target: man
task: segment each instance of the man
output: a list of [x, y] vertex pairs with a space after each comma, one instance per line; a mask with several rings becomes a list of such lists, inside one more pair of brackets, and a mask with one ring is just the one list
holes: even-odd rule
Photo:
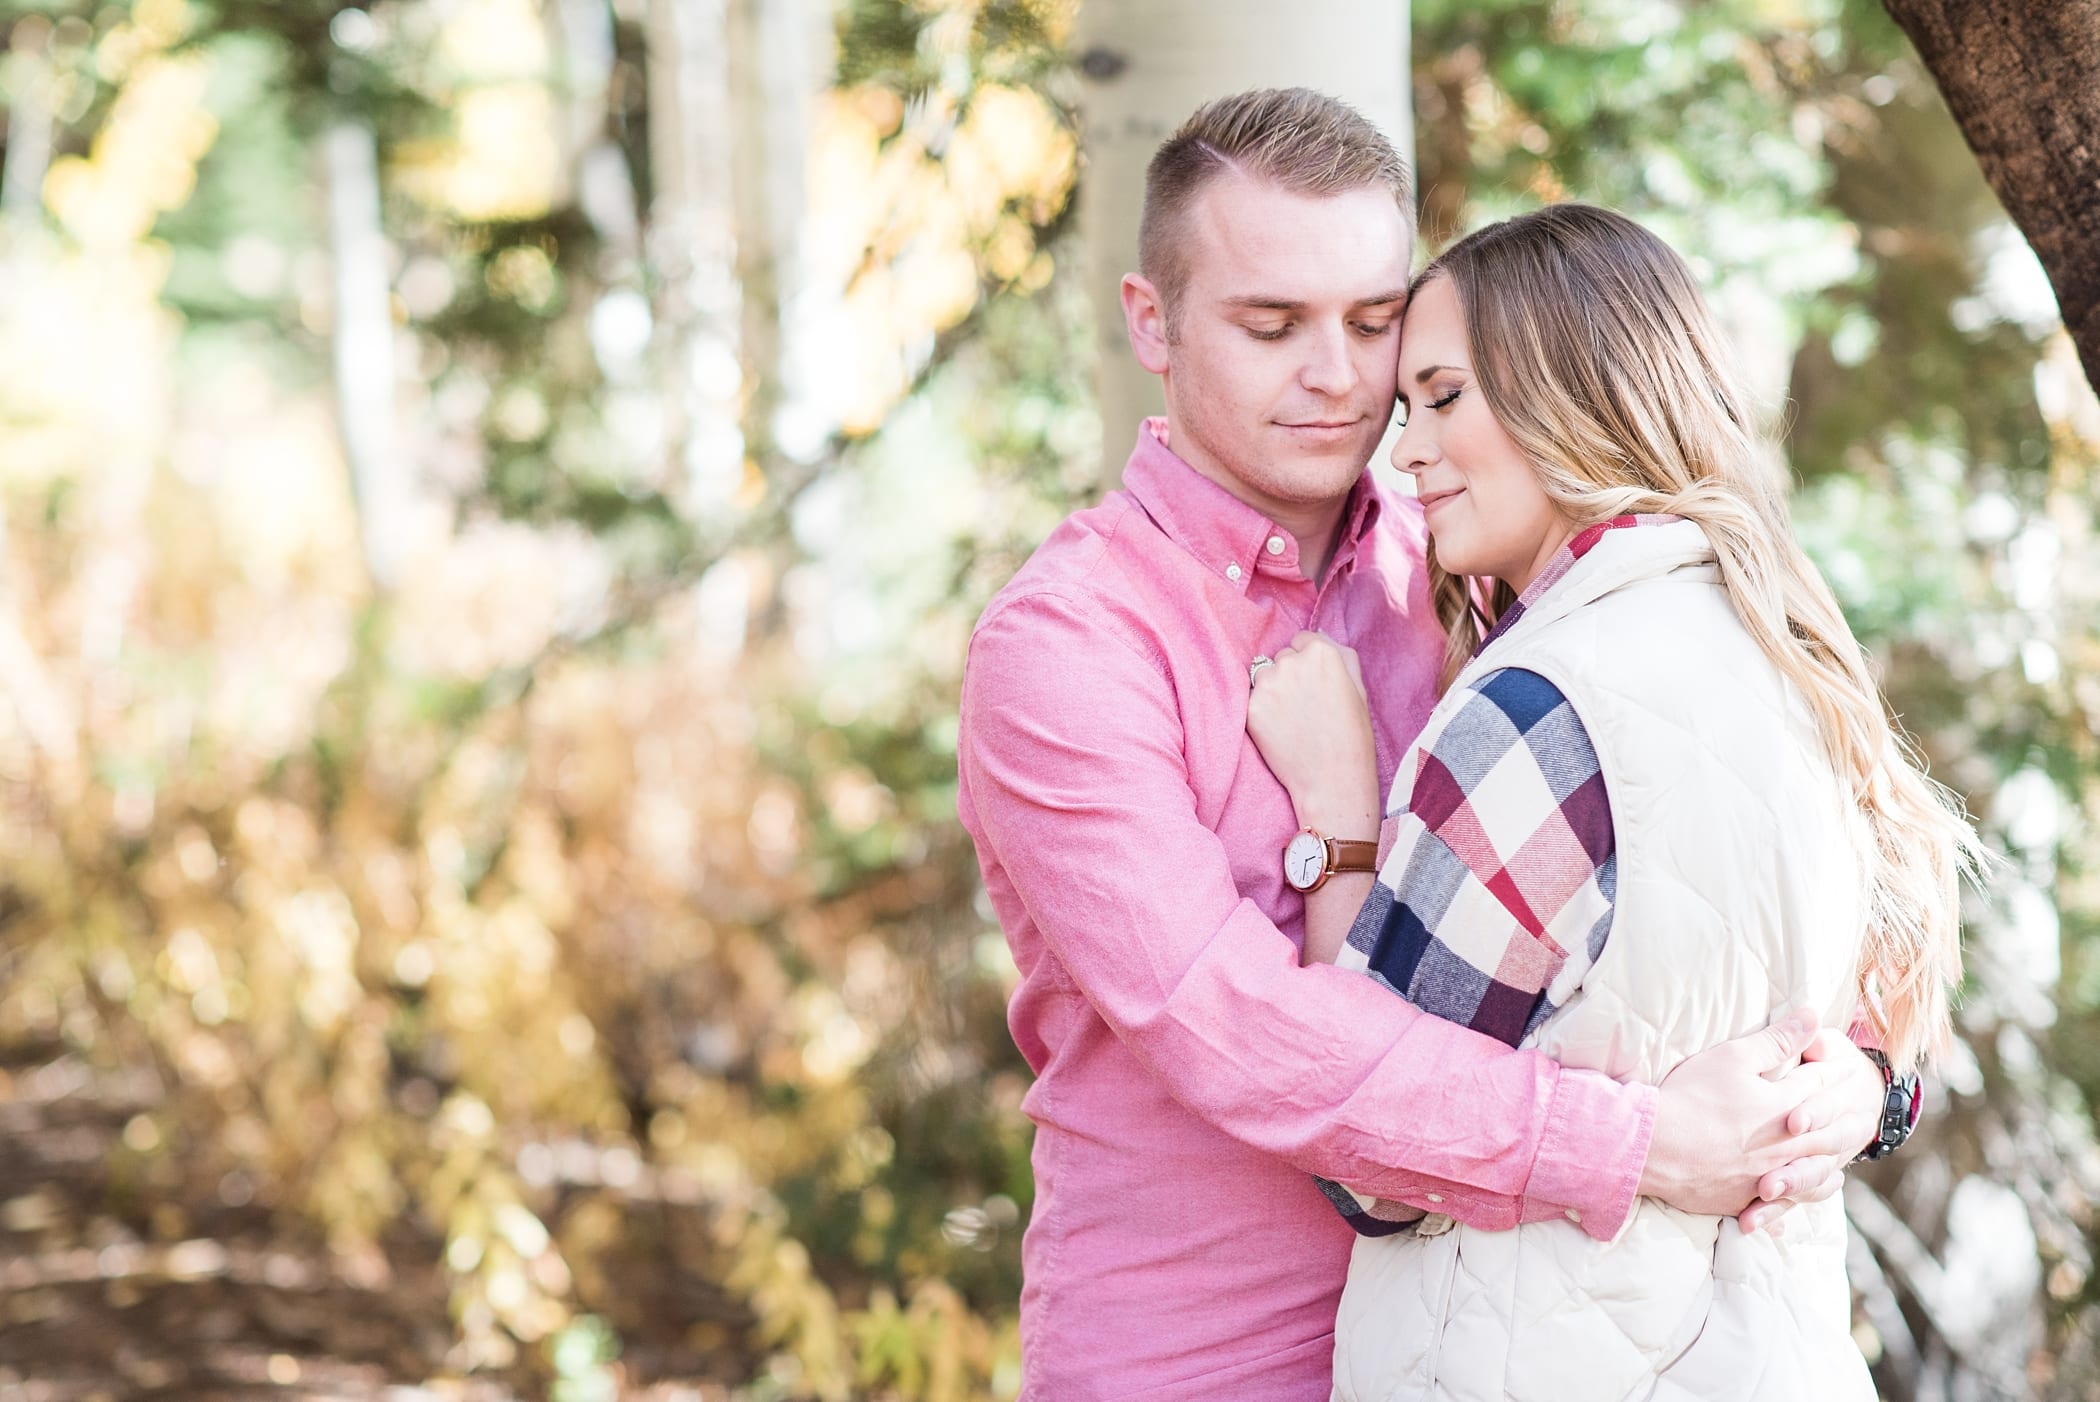
[[[1008, 1022], [1032, 1068], [1037, 1202], [1024, 1244], [1024, 1396], [1325, 1399], [1335, 1310], [1353, 1236], [1309, 1175], [1490, 1228], [1561, 1215], [1608, 1240], [1640, 1193], [1756, 1225], [1788, 1195], [1826, 1196], [1843, 1159], [1873, 1136], [1882, 1080], [1842, 1039], [1817, 1033], [1812, 1064], [1775, 1083], [1758, 1074], [1793, 1064], [1813, 1029], [1793, 1023], [1694, 1058], [1657, 1090], [1568, 1069], [1419, 1012], [1357, 975], [1299, 962], [1304, 902], [1279, 857], [1301, 819], [1244, 734], [1251, 662], [1312, 628], [1358, 650], [1373, 710], [1382, 792], [1432, 704], [1443, 640], [1426, 596], [1421, 512], [1364, 471], [1393, 409], [1398, 332], [1413, 251], [1406, 167], [1364, 120], [1334, 100], [1296, 90], [1243, 94], [1204, 107], [1162, 148], [1149, 169], [1138, 272], [1122, 283], [1128, 331], [1140, 362], [1163, 379], [1168, 414], [1141, 427], [1119, 492], [1064, 521], [987, 610], [974, 635], [963, 693], [959, 806], [1021, 973]], [[1369, 846], [1373, 831], [1319, 833]]]

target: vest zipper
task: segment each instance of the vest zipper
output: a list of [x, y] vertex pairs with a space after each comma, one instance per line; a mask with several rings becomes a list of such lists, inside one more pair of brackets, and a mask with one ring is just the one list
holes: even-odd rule
[[1449, 1239], [1449, 1256], [1444, 1273], [1441, 1292], [1435, 1303], [1435, 1334], [1428, 1354], [1425, 1384], [1432, 1397], [1437, 1395], [1434, 1391], [1438, 1382], [1442, 1346], [1448, 1329], [1450, 1308], [1459, 1258], [1461, 1233], [1466, 1229], [1461, 1225], [1455, 1224], [1446, 1235]]

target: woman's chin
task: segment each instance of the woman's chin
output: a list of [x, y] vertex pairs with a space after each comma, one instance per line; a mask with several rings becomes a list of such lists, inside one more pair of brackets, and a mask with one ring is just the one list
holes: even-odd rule
[[1438, 538], [1432, 531], [1431, 538], [1435, 548], [1437, 562], [1446, 572], [1457, 575], [1477, 575], [1484, 572], [1478, 556], [1461, 545], [1453, 544], [1448, 545], [1445, 539]]

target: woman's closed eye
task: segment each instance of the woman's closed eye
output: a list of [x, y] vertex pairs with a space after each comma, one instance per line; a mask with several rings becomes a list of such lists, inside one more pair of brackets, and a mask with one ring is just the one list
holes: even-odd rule
[[[1426, 401], [1424, 407], [1433, 410], [1441, 410], [1447, 408], [1457, 400], [1463, 392], [1464, 386], [1452, 388], [1437, 398]], [[1409, 419], [1410, 406], [1405, 396], [1399, 396], [1396, 401], [1394, 421], [1397, 426], [1405, 428]]]

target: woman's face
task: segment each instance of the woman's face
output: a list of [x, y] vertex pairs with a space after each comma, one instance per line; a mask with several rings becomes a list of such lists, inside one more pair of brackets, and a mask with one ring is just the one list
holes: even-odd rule
[[1456, 291], [1449, 278], [1438, 277], [1419, 289], [1409, 303], [1401, 332], [1398, 395], [1406, 425], [1394, 448], [1394, 467], [1414, 476], [1440, 564], [1452, 573], [1500, 578], [1521, 592], [1575, 531], [1544, 491], [1530, 463], [1495, 417], [1477, 383]]

